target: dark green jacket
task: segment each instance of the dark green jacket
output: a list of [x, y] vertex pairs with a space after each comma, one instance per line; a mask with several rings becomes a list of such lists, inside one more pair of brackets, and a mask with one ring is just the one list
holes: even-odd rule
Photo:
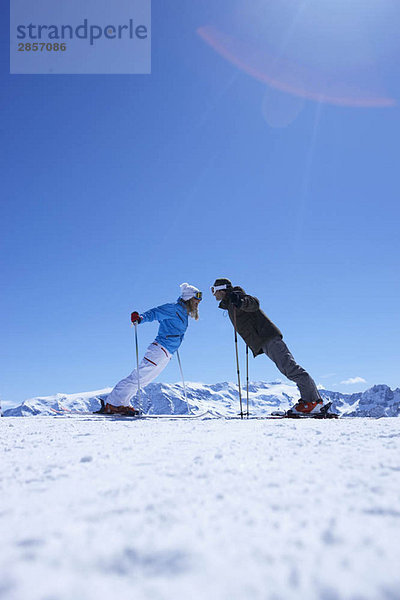
[[[219, 308], [227, 310], [232, 324], [234, 324], [234, 315], [236, 310], [236, 327], [239, 334], [250, 348], [255, 356], [263, 353], [262, 347], [268, 339], [278, 336], [283, 337], [279, 329], [265, 314], [260, 308], [259, 300], [255, 297], [247, 295], [241, 287], [236, 286], [227, 291], [225, 298], [219, 303]], [[243, 300], [241, 308], [236, 308], [228, 299], [230, 291], [238, 292]]]

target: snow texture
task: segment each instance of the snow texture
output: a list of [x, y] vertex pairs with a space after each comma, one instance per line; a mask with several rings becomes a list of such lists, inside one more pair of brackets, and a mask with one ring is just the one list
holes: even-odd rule
[[184, 600], [400, 600], [399, 542], [400, 536], [400, 434], [397, 419], [285, 420], [230, 420], [213, 418], [196, 420], [124, 420], [69, 415], [48, 417], [0, 419], [0, 456], [0, 600]]
[[[392, 390], [387, 385], [377, 385], [366, 391], [350, 394], [319, 390], [325, 401], [332, 401], [332, 410], [342, 416], [361, 417], [391, 417], [400, 415], [400, 389]], [[99, 397], [105, 398], [112, 388], [78, 394], [57, 394], [53, 396], [33, 398], [12, 409], [5, 411], [4, 416], [52, 415], [56, 412], [92, 412], [100, 407]], [[216, 415], [221, 414], [226, 416], [237, 414], [239, 409], [238, 388], [236, 384], [224, 382], [211, 385], [200, 383], [187, 383], [187, 397], [192, 410], [209, 410]], [[253, 414], [264, 415], [276, 410], [286, 410], [298, 400], [299, 394], [296, 385], [278, 382], [272, 383], [257, 382], [249, 384], [249, 406]], [[145, 413], [154, 414], [183, 414], [188, 411], [182, 384], [153, 383], [147, 386], [142, 392], [140, 404]], [[243, 402], [246, 403], [246, 392], [244, 388], [243, 393]], [[133, 403], [138, 407], [138, 402]]]

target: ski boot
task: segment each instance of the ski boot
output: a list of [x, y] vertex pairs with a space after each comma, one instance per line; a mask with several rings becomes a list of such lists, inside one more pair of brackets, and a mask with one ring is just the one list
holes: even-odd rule
[[308, 417], [315, 416], [320, 413], [323, 407], [323, 403], [322, 399], [317, 401], [311, 402], [306, 402], [300, 398], [296, 405], [291, 408], [287, 411], [287, 416], [298, 417], [296, 416], [304, 417]]
[[293, 418], [317, 418], [321, 419], [330, 418], [338, 418], [337, 414], [328, 412], [333, 402], [329, 402], [324, 405], [322, 399], [318, 401], [312, 402], [304, 402], [301, 398], [296, 405], [287, 411], [286, 416]]
[[100, 399], [101, 405], [100, 409], [98, 411], [94, 411], [94, 414], [114, 415], [127, 416], [140, 416], [141, 412], [138, 410], [130, 406], [115, 406], [111, 404], [107, 403], [102, 399]]

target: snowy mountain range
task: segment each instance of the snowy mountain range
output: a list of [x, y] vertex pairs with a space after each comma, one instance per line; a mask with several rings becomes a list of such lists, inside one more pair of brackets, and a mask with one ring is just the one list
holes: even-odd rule
[[[332, 410], [345, 417], [393, 417], [400, 416], [400, 389], [391, 390], [387, 385], [376, 385], [366, 391], [350, 394], [321, 390], [321, 394], [325, 401], [332, 401]], [[17, 407], [6, 410], [3, 415], [7, 417], [16, 416], [55, 415], [61, 413], [85, 413], [97, 410], [100, 406], [100, 398], [105, 399], [111, 388], [75, 394], [57, 394], [53, 396], [38, 397], [27, 400]], [[225, 382], [213, 384], [191, 383], [186, 384], [187, 398], [190, 411], [194, 413], [208, 411], [214, 415], [228, 416], [237, 415], [240, 409], [237, 384]], [[255, 382], [249, 384], [249, 406], [251, 414], [259, 416], [267, 415], [274, 410], [287, 410], [299, 397], [297, 387], [291, 384], [276, 382], [271, 383]], [[140, 406], [146, 414], [186, 414], [188, 409], [182, 384], [153, 383], [141, 391]], [[243, 405], [246, 406], [246, 389], [242, 390]], [[133, 405], [139, 406], [136, 400]]]

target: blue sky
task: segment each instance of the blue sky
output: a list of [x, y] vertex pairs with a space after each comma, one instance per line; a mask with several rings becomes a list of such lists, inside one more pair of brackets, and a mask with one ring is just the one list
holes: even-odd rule
[[[18, 403], [31, 396], [92, 390], [113, 385], [134, 367], [134, 338], [128, 315], [177, 298], [180, 282], [189, 281], [205, 291], [200, 322], [191, 322], [181, 351], [186, 380], [210, 382], [235, 380], [233, 330], [208, 290], [215, 277], [226, 276], [260, 299], [262, 308], [280, 328], [296, 359], [326, 388], [353, 393], [377, 383], [400, 387], [399, 364], [399, 144], [399, 10], [391, 0], [360, 2], [326, 1], [326, 13], [314, 2], [304, 3], [305, 11], [296, 14], [294, 2], [274, 2], [275, 12], [265, 15], [262, 9], [273, 4], [257, 0], [248, 11], [244, 2], [152, 2], [152, 75], [25, 76], [9, 74], [8, 9], [1, 7], [1, 193], [0, 397], [4, 403]], [[256, 76], [250, 74], [255, 46], [258, 53], [284, 61], [299, 78], [286, 93], [287, 81], [277, 81], [274, 60], [258, 63]], [[210, 26], [229, 35], [235, 63], [199, 35], [198, 29]], [[250, 379], [271, 381], [282, 378], [272, 363], [262, 356], [250, 362]], [[156, 335], [156, 323], [139, 327], [142, 352]], [[160, 380], [171, 382], [180, 380], [177, 361], [172, 361]], [[393, 106], [361, 106], [365, 98], [388, 98]], [[313, 98], [325, 80], [329, 80], [330, 97]], [[358, 376], [366, 381], [353, 384], [341, 383]], [[331, 103], [336, 91], [343, 104]]]

